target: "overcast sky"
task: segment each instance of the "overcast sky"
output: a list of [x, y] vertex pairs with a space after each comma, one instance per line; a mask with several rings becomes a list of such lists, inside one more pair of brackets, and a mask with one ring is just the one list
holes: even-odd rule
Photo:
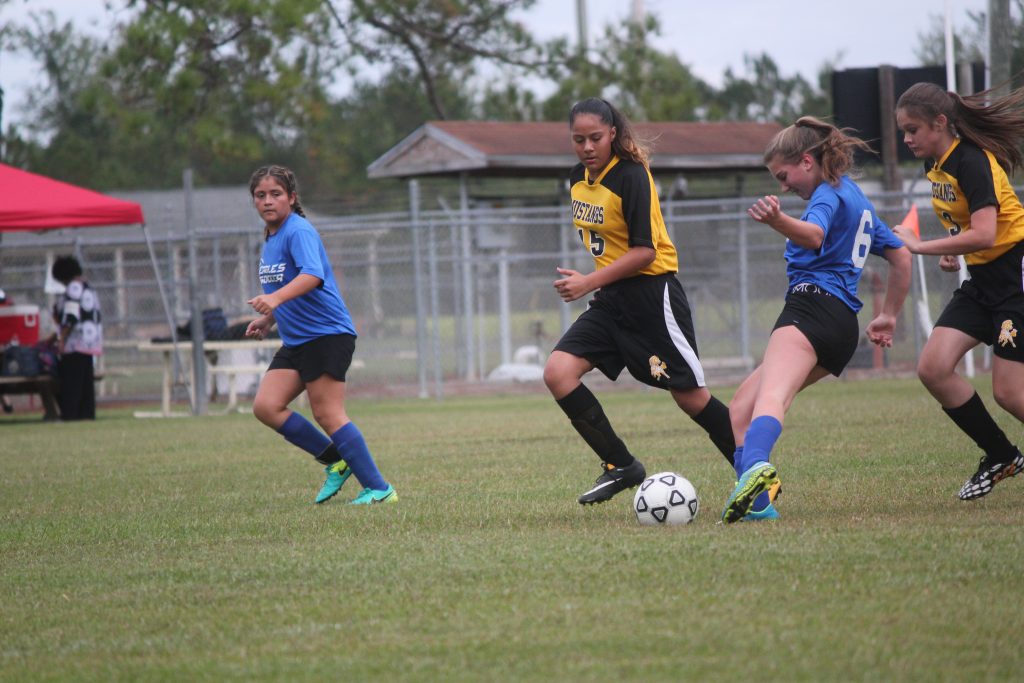
[[[744, 54], [768, 53], [786, 76], [799, 72], [813, 83], [821, 66], [828, 61], [836, 62], [839, 68], [870, 67], [885, 63], [900, 67], [918, 66], [915, 55], [920, 35], [929, 31], [934, 16], [940, 20], [948, 4], [954, 27], [968, 27], [967, 11], [984, 11], [988, 0], [818, 0], [813, 2], [776, 0], [642, 0], [639, 4], [661, 20], [662, 35], [654, 41], [658, 50], [674, 52], [698, 77], [718, 86], [727, 67], [742, 75]], [[0, 24], [37, 9], [52, 9], [60, 21], [71, 21], [81, 30], [105, 36], [113, 18], [104, 8], [104, 0], [12, 0], [0, 13]], [[538, 0], [533, 8], [519, 17], [541, 40], [565, 35], [575, 42], [577, 34], [576, 0]], [[4, 125], [21, 117], [19, 109], [38, 72], [38, 64], [5, 52], [0, 55], [0, 86], [5, 90]], [[626, 20], [636, 0], [586, 0], [590, 40], [592, 46], [607, 24]]]

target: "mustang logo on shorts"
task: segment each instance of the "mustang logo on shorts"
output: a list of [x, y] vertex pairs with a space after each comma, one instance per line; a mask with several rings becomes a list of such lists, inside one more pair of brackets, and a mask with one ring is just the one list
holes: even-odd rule
[[651, 376], [656, 379], [660, 379], [663, 375], [666, 379], [670, 379], [670, 377], [666, 371], [667, 364], [661, 361], [659, 357], [654, 355], [649, 358]]
[[1008, 319], [1001, 324], [1001, 330], [998, 337], [998, 343], [1004, 347], [1009, 344], [1015, 348], [1017, 347], [1013, 340], [1017, 335], [1017, 329], [1014, 328], [1012, 320]]

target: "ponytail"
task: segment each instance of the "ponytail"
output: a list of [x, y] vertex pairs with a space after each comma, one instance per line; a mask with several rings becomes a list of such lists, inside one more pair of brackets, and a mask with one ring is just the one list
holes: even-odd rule
[[900, 96], [896, 108], [904, 110], [910, 115], [932, 123], [940, 114], [946, 117], [952, 135], [958, 136], [993, 154], [1002, 168], [1009, 174], [1024, 166], [1024, 158], [1018, 144], [1024, 137], [1024, 89], [1018, 89], [998, 98], [991, 89], [973, 95], [961, 96], [932, 83], [921, 82], [913, 85]]
[[766, 148], [763, 159], [766, 164], [777, 158], [787, 163], [794, 163], [805, 154], [810, 154], [821, 167], [825, 179], [833, 186], [837, 184], [841, 176], [850, 172], [854, 165], [854, 153], [858, 150], [874, 153], [867, 143], [851, 134], [852, 129], [846, 128], [842, 129], [812, 116], [804, 116], [775, 135]]
[[597, 116], [601, 122], [616, 129], [616, 134], [611, 144], [613, 153], [618, 157], [627, 159], [645, 166], [649, 166], [649, 142], [638, 137], [631, 122], [618, 110], [606, 100], [594, 97], [590, 97], [579, 101], [571, 107], [568, 124], [572, 125], [577, 117], [582, 114], [591, 114]]

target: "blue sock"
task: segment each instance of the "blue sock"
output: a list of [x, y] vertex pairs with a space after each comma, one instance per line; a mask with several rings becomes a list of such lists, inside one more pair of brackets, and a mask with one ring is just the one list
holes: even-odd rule
[[737, 480], [742, 475], [743, 471], [744, 446], [737, 446], [734, 452], [734, 468], [737, 475]]
[[[778, 420], [770, 416], [759, 416], [752, 421], [746, 433], [744, 440], [743, 471], [748, 469], [757, 462], [769, 462], [770, 453], [775, 443], [781, 434], [782, 426]], [[755, 511], [765, 510], [771, 501], [766, 491], [756, 498], [751, 509]]]
[[316, 458], [331, 446], [331, 440], [304, 417], [298, 413], [293, 411], [281, 427], [277, 430], [287, 441], [311, 454]]
[[376, 465], [361, 432], [353, 422], [349, 422], [331, 435], [331, 440], [358, 480], [363, 487], [378, 490], [385, 490], [388, 486]]

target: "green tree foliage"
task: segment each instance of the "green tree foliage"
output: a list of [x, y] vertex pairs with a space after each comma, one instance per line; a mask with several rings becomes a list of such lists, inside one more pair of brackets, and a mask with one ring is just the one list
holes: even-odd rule
[[[179, 187], [183, 168], [193, 167], [197, 185], [243, 183], [254, 166], [271, 161], [286, 163], [300, 173], [306, 195], [358, 197], [372, 203], [376, 187], [365, 178], [366, 165], [427, 120], [441, 118], [539, 119], [564, 120], [571, 102], [593, 93], [611, 98], [636, 120], [779, 119], [828, 110], [827, 91], [783, 74], [767, 55], [746, 58], [747, 74], [726, 73], [726, 86], [719, 91], [697, 77], [674, 53], [662, 53], [651, 45], [660, 28], [654, 15], [641, 24], [623, 22], [607, 27], [592, 49], [578, 54], [565, 38], [538, 45], [514, 17], [536, 0], [107, 0], [119, 23], [104, 44], [75, 33], [70, 24], [58, 26], [52, 14], [36, 13], [0, 29], [3, 45], [25, 51], [39, 61], [44, 78], [29, 102], [30, 122], [7, 130], [5, 159], [43, 173], [100, 189]], [[555, 86], [551, 95], [537, 95], [548, 84]]]
[[802, 115], [827, 116], [831, 110], [830, 93], [826, 85], [830, 80], [831, 64], [823, 66], [817, 89], [800, 75], [784, 76], [775, 61], [766, 53], [758, 55], [744, 54], [745, 76], [739, 76], [730, 69], [725, 71], [723, 87], [712, 95], [707, 106], [706, 117], [710, 120], [735, 120], [776, 121], [787, 125]]
[[586, 96], [602, 96], [610, 99], [637, 121], [656, 120], [697, 120], [701, 104], [711, 94], [711, 88], [673, 54], [662, 53], [650, 46], [650, 38], [659, 34], [660, 28], [656, 16], [648, 16], [644, 23], [627, 22], [607, 26], [603, 35], [588, 54], [574, 56], [552, 66], [548, 74], [557, 84], [556, 92], [545, 100], [542, 109], [545, 119], [563, 120], [574, 102]]
[[535, 42], [522, 24], [512, 19], [512, 12], [528, 9], [536, 0], [347, 0], [347, 10], [339, 8], [340, 2], [324, 0], [341, 32], [352, 55], [360, 59], [352, 64], [386, 65], [390, 69], [397, 67], [414, 70], [436, 119], [452, 118], [447, 108], [443, 91], [474, 76], [481, 61], [533, 71], [548, 61], [544, 52]]

